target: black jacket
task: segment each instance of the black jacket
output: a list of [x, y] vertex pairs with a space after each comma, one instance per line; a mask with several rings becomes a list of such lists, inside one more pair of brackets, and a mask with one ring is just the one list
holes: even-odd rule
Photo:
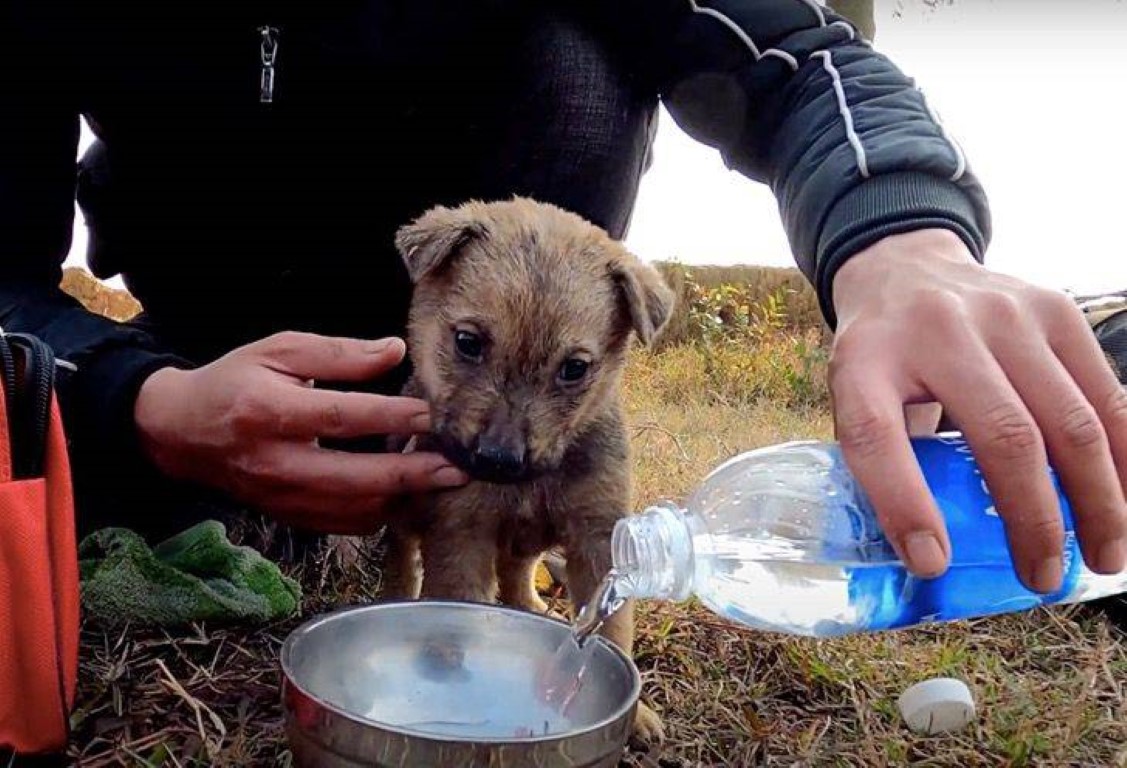
[[[717, 148], [730, 168], [773, 188], [798, 265], [817, 288], [828, 318], [831, 276], [844, 259], [882, 236], [930, 225], [954, 230], [980, 259], [989, 238], [989, 214], [984, 191], [910, 79], [860, 38], [853, 27], [812, 0], [540, 0], [342, 0], [338, 2], [136, 3], [119, 0], [7, 0], [0, 16], [0, 327], [35, 332], [78, 369], [61, 385], [73, 432], [89, 453], [132, 460], [132, 403], [141, 380], [160, 365], [196, 365], [232, 346], [286, 326], [352, 334], [397, 332], [408, 295], [401, 268], [390, 252], [366, 259], [360, 249], [389, 248], [392, 227], [432, 202], [427, 171], [465, 160], [456, 149], [469, 139], [428, 116], [420, 92], [436, 103], [482, 104], [510, 42], [534, 8], [553, 7], [598, 31], [642, 88], [656, 95], [690, 135]], [[78, 197], [91, 225], [92, 267], [101, 277], [122, 273], [149, 313], [139, 324], [119, 325], [87, 313], [58, 290], [61, 266], [71, 243], [80, 114], [86, 114], [105, 140], [102, 173], [111, 183], [97, 186], [78, 173]], [[275, 104], [264, 110], [259, 99], [262, 25], [280, 27]], [[362, 330], [352, 322], [359, 304], [371, 320]]]

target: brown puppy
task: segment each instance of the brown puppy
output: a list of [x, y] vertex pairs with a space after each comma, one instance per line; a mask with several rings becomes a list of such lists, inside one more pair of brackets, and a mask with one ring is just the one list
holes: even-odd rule
[[[543, 552], [557, 545], [566, 549], [569, 594], [575, 606], [583, 606], [610, 567], [612, 526], [630, 509], [631, 468], [620, 395], [620, 378], [632, 335], [648, 344], [667, 322], [675, 297], [658, 272], [583, 218], [552, 206], [517, 197], [510, 201], [435, 208], [400, 230], [395, 241], [416, 286], [408, 326], [408, 349], [415, 372], [405, 391], [430, 402], [434, 430], [417, 447], [439, 450], [474, 478], [466, 487], [414, 500], [418, 508], [398, 517], [388, 531], [391, 545], [386, 593], [395, 597], [496, 601], [540, 613], [547, 609], [534, 588], [534, 570]], [[606, 623], [601, 633], [629, 654], [633, 644], [633, 604], [628, 604]], [[661, 723], [654, 712], [641, 704], [635, 724], [639, 737], [661, 739]]]

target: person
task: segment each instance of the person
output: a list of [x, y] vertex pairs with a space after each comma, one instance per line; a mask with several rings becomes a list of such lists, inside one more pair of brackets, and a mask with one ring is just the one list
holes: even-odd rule
[[[1084, 559], [1098, 573], [1120, 571], [1127, 560], [1127, 399], [1076, 307], [1064, 296], [988, 270], [983, 263], [992, 232], [988, 198], [964, 154], [909, 78], [844, 19], [813, 0], [633, 0], [527, 3], [516, 0], [358, 0], [352, 3], [135, 4], [115, 1], [13, 0], [0, 21], [4, 114], [0, 122], [0, 325], [40, 336], [75, 370], [60, 369], [60, 388], [83, 524], [121, 523], [145, 530], [184, 526], [174, 502], [191, 494], [235, 500], [302, 529], [359, 534], [379, 528], [401, 494], [459, 485], [466, 477], [437, 454], [394, 455], [378, 451], [380, 435], [427, 430], [426, 404], [396, 395], [406, 371], [402, 331], [411, 286], [391, 246], [394, 229], [433, 204], [524, 195], [572, 209], [621, 239], [649, 163], [659, 103], [693, 138], [716, 149], [731, 169], [774, 190], [798, 266], [815, 287], [834, 338], [830, 376], [836, 433], [893, 544], [915, 574], [931, 576], [947, 568], [951, 544], [910, 449], [907, 413], [937, 402], [967, 435], [1009, 530], [1017, 572], [1030, 588], [1048, 592], [1061, 583], [1063, 531], [1047, 466], [1050, 456], [1075, 507]], [[145, 309], [135, 321], [118, 324], [86, 312], [58, 289], [77, 199], [90, 231], [89, 264], [99, 278], [119, 274]], [[98, 138], [76, 165], [80, 115]]]

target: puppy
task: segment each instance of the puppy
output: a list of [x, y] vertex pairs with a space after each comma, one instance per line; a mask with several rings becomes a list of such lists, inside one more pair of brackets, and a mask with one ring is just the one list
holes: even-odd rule
[[[494, 601], [536, 612], [548, 610], [534, 588], [534, 569], [545, 550], [561, 545], [566, 553], [568, 591], [575, 607], [585, 604], [610, 567], [613, 525], [630, 509], [631, 473], [619, 383], [631, 339], [649, 344], [669, 319], [675, 297], [657, 270], [634, 256], [599, 228], [562, 209], [520, 197], [506, 201], [434, 208], [397, 232], [396, 243], [415, 286], [409, 317], [407, 345], [414, 371], [404, 393], [427, 400], [431, 408], [433, 432], [419, 439], [417, 449], [438, 450], [473, 478], [466, 487], [414, 499], [417, 507], [389, 526], [388, 579], [384, 593], [394, 597]], [[632, 654], [634, 605], [630, 602], [603, 626], [602, 635]], [[635, 723], [636, 735], [649, 740], [661, 739], [661, 721], [650, 708], [640, 704]]]

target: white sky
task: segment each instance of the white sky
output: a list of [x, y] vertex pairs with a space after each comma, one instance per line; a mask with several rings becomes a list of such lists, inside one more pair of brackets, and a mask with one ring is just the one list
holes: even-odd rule
[[[994, 211], [995, 237], [987, 258], [991, 267], [1043, 285], [1086, 292], [1127, 288], [1127, 196], [1122, 192], [1127, 176], [1124, 128], [1127, 112], [1127, 3], [1120, 0], [955, 0], [955, 5], [927, 12], [918, 0], [905, 0], [902, 17], [894, 18], [895, 0], [877, 0], [877, 46], [920, 83], [986, 186]], [[653, 167], [644, 179], [628, 245], [646, 259], [677, 259], [686, 263], [793, 265], [773, 197], [768, 189], [726, 169], [715, 151], [688, 139], [664, 113]], [[79, 217], [69, 264], [83, 264], [87, 236]]]
[[[905, 0], [902, 18], [894, 18], [895, 0], [877, 0], [877, 46], [919, 83], [953, 135], [958, 139], [991, 198], [996, 233], [986, 262], [993, 268], [1044, 285], [1084, 292], [1127, 288], [1127, 133], [1127, 3], [1116, 0], [955, 0], [955, 5], [927, 12], [917, 0]], [[644, 183], [627, 245], [647, 259], [677, 258], [686, 263], [755, 263], [788, 266], [793, 264], [770, 190], [724, 168], [716, 152], [687, 138], [665, 113], [654, 164]]]

